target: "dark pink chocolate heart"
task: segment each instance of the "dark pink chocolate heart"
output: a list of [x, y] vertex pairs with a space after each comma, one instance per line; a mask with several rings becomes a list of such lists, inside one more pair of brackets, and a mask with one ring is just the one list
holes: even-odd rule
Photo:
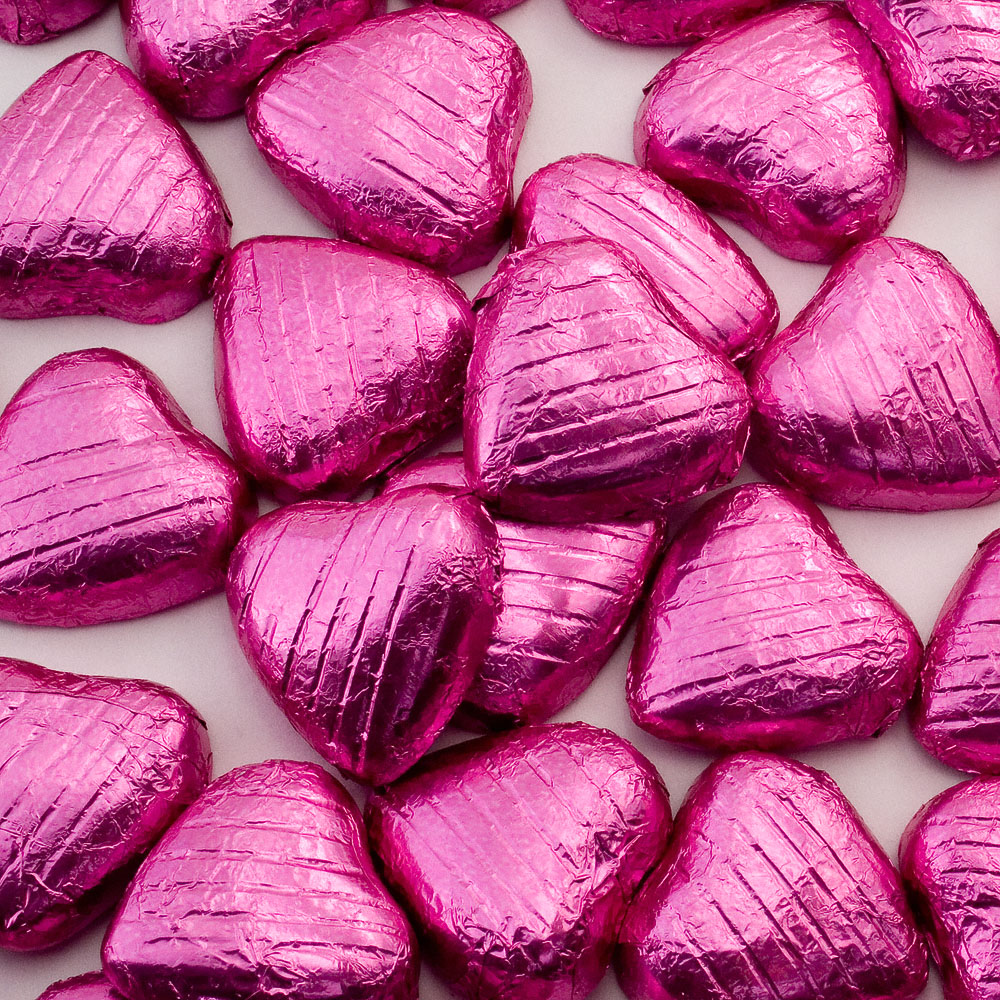
[[116, 993], [107, 979], [102, 972], [94, 972], [55, 983], [47, 989], [37, 1000], [123, 1000], [120, 994]]
[[109, 0], [0, 0], [0, 39], [15, 44], [33, 44], [53, 38], [76, 27], [92, 18], [108, 5]]
[[0, 659], [0, 948], [31, 951], [61, 943], [117, 902], [142, 856], [202, 789], [209, 777], [210, 757], [204, 724], [192, 707], [172, 691], [147, 681], [84, 676], [54, 671], [18, 660]]

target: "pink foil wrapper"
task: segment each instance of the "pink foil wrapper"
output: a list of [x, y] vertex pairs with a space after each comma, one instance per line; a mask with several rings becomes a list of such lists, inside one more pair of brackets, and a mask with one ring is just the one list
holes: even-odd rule
[[642, 887], [625, 920], [616, 960], [621, 985], [630, 1000], [793, 1000], [911, 1000], [922, 992], [927, 976], [927, 956], [923, 940], [909, 912], [899, 875], [830, 776], [799, 763], [766, 754], [748, 753], [725, 758], [709, 767], [695, 783], [677, 817], [674, 835], [663, 861]]
[[[536, 525], [497, 519], [495, 523], [503, 555], [501, 578], [501, 607], [485, 657], [463, 702], [458, 720], [476, 728], [497, 729], [545, 721], [584, 692], [605, 664], [618, 643], [658, 553], [663, 533], [656, 522], [619, 522], [572, 525]], [[461, 453], [447, 453], [412, 463], [390, 479], [385, 492], [428, 483], [470, 489]]]
[[348, 793], [330, 776], [313, 764], [278, 760], [244, 766], [218, 779], [161, 841], [140, 870], [105, 937], [103, 957], [106, 976], [128, 1000], [244, 1000], [252, 996], [299, 1000], [341, 997], [356, 1000], [415, 1000], [418, 964], [414, 935], [405, 917], [374, 873], [360, 816]]
[[461, 702], [487, 647], [497, 612], [501, 556], [495, 528], [477, 499], [432, 489], [410, 489], [358, 504], [307, 501], [272, 513], [250, 530], [237, 548], [230, 567], [228, 597], [242, 649], [270, 693], [295, 728], [326, 760], [355, 779], [376, 785], [397, 779], [429, 749]]
[[53, 984], [37, 1000], [124, 1000], [121, 996], [112, 989], [111, 985], [102, 972], [94, 972]]
[[594, 154], [568, 157], [542, 168], [528, 179], [517, 202], [511, 246], [514, 250], [554, 241], [590, 236], [607, 239], [632, 252], [663, 294], [704, 340], [736, 359], [750, 354], [777, 329], [778, 308], [774, 295], [750, 259], [722, 229], [684, 195], [648, 171]]
[[461, 10], [484, 17], [491, 17], [519, 5], [525, 0], [418, 0], [418, 2], [430, 2], [442, 7], [448, 7]]
[[635, 123], [635, 159], [704, 205], [735, 220], [777, 252], [794, 259], [829, 262], [853, 244], [880, 234], [895, 214], [902, 195], [905, 176], [905, 146], [888, 77], [876, 50], [839, 3], [811, 2], [790, 5], [708, 38], [667, 65], [648, 86]]
[[197, 118], [217, 118], [242, 110], [255, 83], [282, 55], [334, 36], [385, 9], [385, 0], [237, 0], [212, 0], [194, 5], [178, 0], [123, 0], [122, 15], [127, 53], [147, 87], [175, 112]]
[[755, 406], [751, 459], [762, 472], [799, 488], [820, 501], [846, 507], [899, 510], [929, 510], [970, 507], [1000, 498], [1000, 342], [985, 310], [966, 280], [938, 253], [906, 240], [881, 237], [854, 249], [838, 261], [806, 308], [756, 355], [747, 375]]
[[50, 670], [22, 661], [0, 658], [0, 889], [0, 948], [22, 951], [46, 948], [65, 941], [117, 902], [142, 857], [208, 781], [211, 762], [205, 726], [193, 708], [173, 691], [147, 681], [84, 676]]
[[208, 296], [213, 272], [229, 245], [231, 221], [218, 185], [192, 141], [142, 87], [130, 70], [102, 52], [76, 53], [43, 75], [0, 118], [0, 233], [0, 317], [21, 319], [95, 313], [138, 323], [160, 323], [179, 317]]
[[321, 44], [280, 65], [264, 79], [247, 105], [249, 130], [272, 170], [300, 202], [338, 235], [455, 273], [489, 263], [509, 233], [514, 162], [531, 104], [531, 80], [523, 55], [510, 37], [483, 18], [424, 5], [363, 24], [336, 40]]
[[350, 495], [364, 482], [461, 419], [465, 377], [475, 323], [467, 300], [456, 284], [413, 262], [343, 242], [295, 237], [264, 237], [241, 243], [226, 260], [215, 285], [217, 394], [226, 434], [237, 461], [279, 498], [290, 498], [319, 493]]
[[534, 521], [578, 522], [593, 519], [659, 516], [672, 504], [728, 482], [738, 472], [747, 435], [749, 404], [745, 383], [729, 361], [704, 343], [658, 291], [632, 254], [606, 241], [583, 239], [545, 244], [507, 257], [478, 300], [478, 327], [468, 376], [465, 410], [465, 455], [475, 489], [506, 514]]
[[0, 0], [0, 40], [23, 45], [34, 44], [54, 38], [82, 24], [98, 14], [108, 6], [109, 0]]
[[611, 732], [579, 724], [530, 727], [508, 735], [479, 739], [433, 755], [411, 776], [370, 799], [367, 814], [373, 848], [389, 881], [412, 914], [425, 940], [428, 959], [454, 992], [471, 1000], [583, 1000], [604, 976], [624, 911], [637, 886], [660, 855], [671, 826], [667, 793], [652, 765], [628, 743]]
[[0, 416], [0, 620], [68, 627], [134, 618], [177, 605], [223, 588], [230, 549], [256, 513], [256, 502], [230, 458], [195, 429], [156, 376], [133, 359], [110, 349], [99, 348], [61, 355], [45, 363], [21, 387]]
[[847, 7], [883, 55], [890, 73], [894, 89], [920, 134], [958, 160], [977, 159], [993, 155], [1000, 149], [1000, 6], [995, 2], [980, 0], [847, 0]]
[[758, 749], [797, 749], [849, 738], [877, 736], [896, 720], [913, 691], [921, 659], [921, 643], [915, 627], [895, 602], [853, 563], [819, 509], [806, 499], [782, 487], [753, 484], [727, 491], [711, 499], [685, 526], [671, 544], [644, 612], [628, 673], [627, 696], [632, 718], [642, 728], [662, 738], [713, 750]]

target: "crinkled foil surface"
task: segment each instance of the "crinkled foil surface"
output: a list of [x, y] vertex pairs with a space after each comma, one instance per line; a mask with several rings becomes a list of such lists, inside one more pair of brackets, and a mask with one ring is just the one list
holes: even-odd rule
[[96, 15], [108, 5], [109, 0], [0, 0], [0, 40], [23, 45], [33, 44], [51, 39], [78, 26]]
[[422, 2], [430, 2], [442, 7], [448, 7], [461, 10], [484, 17], [490, 17], [503, 12], [524, 2], [524, 0], [422, 0]]
[[122, 996], [113, 990], [110, 983], [101, 971], [82, 975], [55, 983], [40, 996], [37, 1000], [123, 1000]]

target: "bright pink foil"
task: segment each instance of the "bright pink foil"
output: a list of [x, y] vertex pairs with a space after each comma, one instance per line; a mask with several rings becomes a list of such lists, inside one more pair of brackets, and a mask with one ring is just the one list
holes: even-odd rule
[[111, 985], [102, 972], [89, 973], [53, 984], [37, 1000], [124, 1000], [121, 996], [112, 989]]
[[84, 676], [53, 671], [22, 661], [0, 658], [0, 883], [0, 948], [23, 950], [44, 949], [65, 941], [117, 902], [141, 858], [176, 817], [201, 791], [209, 777], [210, 757], [204, 723], [190, 705], [171, 690], [147, 681]]
[[461, 10], [484, 17], [491, 17], [510, 9], [525, 1], [523, 0], [418, 0], [418, 2], [430, 2], [442, 7], [449, 7]]
[[231, 224], [227, 208], [215, 180], [192, 141], [147, 93], [129, 69], [102, 52], [76, 53], [43, 75], [0, 118], [0, 299], [0, 318], [28, 318], [97, 313], [137, 323], [160, 323], [182, 315], [208, 296], [213, 272], [229, 245]]
[[[572, 525], [535, 525], [498, 519], [495, 523], [502, 551], [501, 607], [486, 655], [463, 702], [458, 721], [494, 729], [545, 721], [583, 693], [605, 664], [618, 643], [659, 550], [662, 533], [656, 522], [619, 522]], [[447, 453], [412, 463], [390, 479], [385, 492], [422, 484], [441, 484], [470, 489], [461, 453]]]
[[84, 23], [102, 11], [108, 4], [110, 0], [0, 0], [0, 39], [16, 44], [33, 44], [54, 38]]
[[296, 729], [326, 760], [357, 780], [379, 784], [397, 779], [429, 749], [462, 701], [483, 656], [496, 619], [500, 553], [495, 529], [477, 499], [422, 487], [386, 495], [362, 504], [305, 502], [271, 513], [250, 530], [237, 548], [230, 567], [228, 597], [241, 646], [266, 687]]
[[725, 357], [703, 343], [654, 286], [633, 255], [606, 241], [583, 239], [542, 245], [507, 257], [479, 299], [478, 329], [469, 371], [465, 409], [465, 453], [472, 483], [505, 514], [535, 521], [579, 522], [584, 520], [657, 515], [671, 505], [729, 481], [739, 469], [747, 433], [749, 402], [743, 378]]
[[256, 512], [256, 503], [231, 459], [194, 428], [156, 376], [133, 359], [112, 350], [99, 348], [61, 355], [44, 364], [21, 387], [0, 416], [0, 619], [41, 625], [76, 626], [133, 618], [168, 608], [221, 589], [231, 548]]
[[262, 237], [239, 244], [228, 257], [216, 280], [216, 391], [227, 437], [237, 461], [280, 498], [322, 493], [347, 494], [460, 419], [466, 371], [475, 325], [468, 301], [456, 285], [420, 264], [343, 242], [295, 237]]
[[807, 307], [756, 355], [747, 375], [755, 405], [751, 458], [762, 472], [796, 486], [815, 498], [838, 506], [898, 510], [925, 510], [970, 507], [1000, 498], [1000, 344], [989, 317], [970, 286], [940, 254], [904, 239], [879, 238], [854, 249], [837, 262]]
[[852, 562], [818, 508], [802, 496], [782, 487], [751, 484], [714, 496], [684, 527], [670, 546], [644, 613], [629, 670], [627, 696], [632, 717], [640, 727], [662, 738], [709, 749], [795, 749], [848, 738], [877, 736], [896, 720], [913, 690], [922, 654], [917, 630], [896, 603]]
[[509, 231], [514, 163], [531, 104], [531, 80], [523, 55], [510, 37], [483, 18], [424, 5], [374, 20], [283, 63], [263, 80], [246, 107], [250, 130], [270, 167], [302, 204], [339, 235], [456, 273], [490, 262]]
[[427, 957], [454, 992], [471, 1000], [583, 1000], [604, 976], [624, 911], [634, 891], [662, 851], [671, 826], [668, 796], [652, 765], [628, 743], [611, 732], [579, 724], [530, 727], [508, 735], [479, 739], [430, 756], [413, 775], [370, 799], [367, 816], [373, 847], [387, 878], [414, 917], [426, 943]]
[[908, 910], [900, 877], [830, 776], [799, 763], [766, 754], [748, 753], [725, 758], [709, 767], [695, 783], [677, 817], [674, 835], [663, 861], [641, 889], [626, 918], [616, 959], [621, 986], [631, 1000], [913, 1000], [922, 992], [927, 976], [927, 956], [922, 938]]
[[668, 64], [648, 86], [635, 123], [635, 159], [705, 205], [737, 221], [776, 251], [794, 259], [830, 262], [851, 245], [881, 233], [895, 214], [902, 194], [905, 175], [905, 146], [888, 77], [872, 44], [839, 3], [807, 2], [788, 5], [707, 39]]
[[570, 156], [544, 167], [528, 179], [517, 202], [511, 246], [515, 251], [541, 243], [587, 236], [606, 238], [632, 252], [662, 292], [702, 338], [735, 359], [748, 355], [773, 333], [779, 320], [776, 299], [749, 258], [721, 228], [684, 195], [648, 171], [596, 155]]
[[995, 154], [1000, 148], [1000, 5], [992, 0], [847, 0], [847, 7], [883, 55], [889, 69], [894, 89], [917, 128], [927, 139], [958, 160], [977, 159]]
[[413, 933], [403, 914], [374, 874], [360, 815], [349, 795], [332, 777], [313, 764], [278, 760], [244, 766], [217, 780], [163, 839], [139, 871], [105, 937], [103, 958], [106, 975], [127, 1000], [249, 1000], [250, 996], [290, 1000], [415, 1000], [418, 961]]

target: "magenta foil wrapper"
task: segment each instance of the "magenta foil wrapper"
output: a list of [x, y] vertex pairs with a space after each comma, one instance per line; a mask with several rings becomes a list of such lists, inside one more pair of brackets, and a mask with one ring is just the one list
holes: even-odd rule
[[704, 205], [737, 221], [774, 250], [796, 260], [831, 262], [851, 245], [882, 233], [897, 210], [905, 180], [905, 145], [888, 76], [871, 42], [839, 3], [809, 2], [788, 5], [709, 38], [668, 64], [648, 86], [635, 123], [635, 159]]
[[127, 1000], [247, 1000], [252, 996], [299, 1000], [341, 997], [353, 1000], [415, 1000], [418, 961], [413, 933], [404, 915], [374, 874], [358, 809], [342, 786], [313, 763], [274, 760], [235, 769], [216, 781], [162, 840], [138, 873], [106, 935], [103, 954], [105, 973]]
[[193, 5], [179, 0], [123, 0], [122, 15], [127, 53], [142, 80], [173, 112], [201, 119], [217, 118], [242, 110], [257, 80], [283, 55], [335, 35], [385, 10], [385, 0], [238, 0], [211, 0]]
[[193, 426], [156, 376], [136, 361], [113, 350], [98, 348], [61, 355], [45, 363], [26, 381], [0, 415], [0, 620], [55, 626], [87, 625], [140, 617], [222, 589], [231, 548], [256, 513], [256, 502], [231, 459]]
[[448, 7], [461, 10], [484, 17], [491, 17], [519, 5], [525, 0], [418, 0], [418, 2], [430, 2], [442, 7]]
[[528, 179], [517, 202], [511, 246], [515, 250], [553, 241], [591, 236], [610, 240], [633, 253], [664, 295], [704, 340], [736, 359], [750, 354], [775, 331], [779, 318], [776, 298], [750, 259], [716, 223], [684, 195], [647, 170], [592, 154], [568, 157], [542, 168]]
[[264, 79], [246, 106], [250, 131], [270, 167], [295, 197], [336, 234], [455, 274], [490, 262], [509, 233], [514, 162], [531, 104], [531, 80], [524, 57], [512, 39], [488, 21], [466, 13], [423, 5], [369, 22], [281, 64]]
[[723, 355], [704, 344], [684, 318], [665, 300], [632, 254], [604, 240], [584, 239], [546, 244], [508, 256], [480, 296], [476, 340], [469, 368], [465, 408], [465, 452], [471, 480], [477, 491], [507, 515], [534, 521], [578, 522], [593, 519], [657, 516], [673, 504], [730, 481], [739, 469], [748, 430], [749, 398], [741, 375]]
[[311, 494], [350, 495], [367, 480], [461, 419], [465, 377], [475, 324], [468, 301], [455, 283], [412, 261], [338, 241], [292, 237], [262, 237], [239, 244], [228, 257], [216, 280], [216, 389], [227, 437], [236, 460], [278, 497], [290, 499]]
[[69, 57], [34, 82], [0, 118], [0, 308], [0, 317], [22, 319], [96, 313], [136, 323], [160, 323], [179, 317], [208, 296], [213, 272], [229, 245], [231, 223], [226, 205], [214, 177], [191, 140], [149, 95], [129, 69], [103, 53], [89, 50]]
[[900, 877], [831, 777], [803, 764], [767, 754], [747, 753], [722, 759], [708, 768], [692, 787], [677, 817], [674, 834], [664, 859], [645, 884], [630, 909], [620, 937], [616, 961], [621, 988], [633, 1000], [910, 1000], [922, 993], [927, 977], [927, 956], [923, 940], [908, 910]]
[[986, 312], [966, 280], [940, 254], [904, 239], [880, 238], [853, 249], [834, 266], [809, 305], [756, 355], [747, 375], [755, 407], [751, 459], [766, 476], [789, 483], [821, 501], [844, 507], [917, 511], [971, 507], [1000, 498], [1000, 342]]
[[723, 492], [705, 504], [672, 541], [643, 614], [628, 673], [627, 698], [633, 720], [642, 728], [665, 739], [712, 750], [761, 749], [799, 749], [848, 738], [877, 736], [896, 720], [913, 691], [921, 661], [921, 643], [915, 627], [896, 603], [853, 563], [816, 505], [783, 487], [753, 484]]
[[120, 994], [114, 991], [110, 983], [102, 972], [89, 973], [56, 983], [49, 987], [37, 1000], [123, 1000]]
[[[607, 662], [618, 643], [658, 553], [663, 533], [656, 522], [618, 522], [571, 525], [540, 525], [496, 519], [495, 523], [502, 551], [501, 606], [487, 651], [457, 718], [471, 727], [497, 729], [545, 721], [584, 692]], [[425, 484], [437, 484], [470, 489], [461, 453], [447, 453], [412, 463], [390, 479], [385, 492]]]
[[109, 0], [0, 0], [0, 40], [23, 45], [33, 44], [54, 38], [82, 24], [98, 14], [108, 6]]
[[65, 941], [117, 902], [141, 858], [208, 781], [211, 762], [205, 725], [192, 707], [173, 691], [148, 681], [86, 676], [54, 671], [22, 661], [0, 658], [0, 895], [0, 948], [24, 951], [47, 948]]
[[583, 1000], [603, 978], [626, 906], [644, 876], [660, 856], [671, 827], [667, 792], [652, 765], [627, 742], [611, 732], [576, 724], [529, 727], [512, 734], [482, 738], [430, 756], [412, 776], [371, 798], [366, 812], [372, 844], [386, 877], [412, 915], [425, 941], [427, 957], [452, 991], [471, 1000]]
[[890, 73], [894, 89], [920, 134], [958, 160], [977, 159], [995, 154], [1000, 148], [1000, 6], [987, 0], [849, 0], [846, 6], [882, 54]]
[[228, 597], [240, 644], [266, 688], [300, 734], [329, 762], [351, 777], [375, 785], [397, 779], [427, 751], [453, 715], [469, 687], [489, 641], [497, 613], [501, 557], [496, 531], [478, 499], [433, 489], [416, 487], [359, 504], [311, 501], [284, 508], [263, 518], [241, 541], [230, 565]]

